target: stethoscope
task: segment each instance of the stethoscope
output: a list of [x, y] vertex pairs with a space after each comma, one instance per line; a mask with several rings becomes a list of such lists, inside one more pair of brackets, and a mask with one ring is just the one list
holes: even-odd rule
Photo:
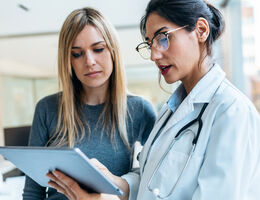
[[[203, 125], [202, 119], [201, 118], [208, 104], [209, 103], [204, 103], [204, 104], [197, 118], [196, 118], [187, 124], [182, 128], [180, 129], [169, 146], [166, 152], [164, 153], [155, 169], [152, 174], [150, 178], [147, 186], [150, 192], [151, 192], [159, 199], [164, 199], [168, 197], [173, 193], [175, 189], [182, 177], [184, 172], [188, 165], [192, 155], [196, 147], [197, 142]], [[168, 194], [163, 196], [160, 195], [160, 190], [157, 188], [151, 188], [151, 180], [152, 182], [154, 176], [157, 172], [161, 165], [163, 161], [176, 142], [177, 141], [181, 138], [183, 131], [187, 129], [197, 122], [198, 122], [198, 128], [196, 136], [195, 134], [194, 134], [191, 148], [189, 152], [188, 157], [182, 170], [176, 182]], [[152, 146], [160, 134], [163, 128], [166, 124], [171, 116], [172, 113], [171, 113], [160, 128], [153, 140], [149, 151], [147, 155], [148, 158], [148, 156], [150, 152]], [[147, 159], [146, 160], [143, 169], [144, 170], [146, 163]]]

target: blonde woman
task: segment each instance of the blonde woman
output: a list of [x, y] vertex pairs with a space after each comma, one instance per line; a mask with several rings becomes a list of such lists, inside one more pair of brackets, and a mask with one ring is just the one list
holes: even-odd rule
[[[122, 63], [117, 37], [114, 29], [106, 19], [96, 10], [89, 8], [82, 8], [74, 11], [68, 16], [63, 25], [59, 37], [58, 62], [58, 71], [60, 84], [62, 92], [43, 98], [37, 105], [32, 126], [29, 145], [34, 146], [59, 146], [78, 147], [90, 158], [96, 158], [101, 162], [114, 174], [120, 176], [128, 172], [131, 168], [133, 145], [137, 140], [144, 144], [154, 124], [155, 118], [155, 114], [152, 105], [147, 101], [139, 97], [127, 95], [124, 70]], [[42, 199], [67, 199], [66, 196], [51, 188], [44, 188], [40, 186], [27, 176], [23, 195], [23, 199], [29, 200], [33, 199], [37, 200]]]

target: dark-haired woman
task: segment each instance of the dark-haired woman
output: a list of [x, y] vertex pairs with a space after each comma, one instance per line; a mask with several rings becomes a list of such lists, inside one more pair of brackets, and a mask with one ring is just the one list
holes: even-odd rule
[[[137, 46], [137, 50], [143, 57], [154, 61], [168, 85], [179, 81], [183, 82], [172, 95], [159, 114], [156, 124], [147, 141], [139, 157], [140, 165], [139, 173], [128, 173], [121, 178], [112, 175], [105, 170], [109, 177], [124, 190], [125, 196], [121, 199], [142, 200], [164, 199], [171, 200], [258, 200], [260, 195], [260, 118], [255, 108], [249, 100], [225, 78], [225, 74], [219, 65], [212, 60], [212, 44], [219, 38], [224, 28], [224, 23], [221, 13], [215, 8], [202, 0], [151, 0], [148, 5], [144, 16], [141, 22], [141, 31], [145, 41]], [[67, 186], [72, 180], [57, 172], [59, 178], [55, 180]], [[75, 187], [75, 194], [82, 194], [82, 191]], [[64, 187], [57, 188], [64, 191]], [[102, 198], [102, 194], [96, 197]]]

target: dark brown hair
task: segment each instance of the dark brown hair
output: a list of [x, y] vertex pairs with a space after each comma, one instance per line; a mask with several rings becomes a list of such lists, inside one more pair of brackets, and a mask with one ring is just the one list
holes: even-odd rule
[[151, 0], [148, 4], [144, 15], [141, 20], [140, 27], [141, 33], [144, 38], [146, 34], [146, 23], [148, 16], [152, 13], [156, 13], [163, 17], [169, 21], [179, 26], [183, 26], [188, 25], [185, 29], [190, 32], [195, 29], [198, 18], [202, 17], [206, 19], [209, 23], [210, 31], [209, 35], [206, 41], [207, 53], [210, 56], [212, 52], [212, 46], [213, 42], [217, 40], [220, 36], [224, 30], [225, 24], [223, 17], [220, 11], [210, 4], [202, 0]]

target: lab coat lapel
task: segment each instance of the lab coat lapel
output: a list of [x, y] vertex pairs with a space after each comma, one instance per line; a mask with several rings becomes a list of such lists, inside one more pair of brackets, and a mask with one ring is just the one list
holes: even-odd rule
[[[169, 129], [173, 127], [187, 116], [194, 111], [194, 104], [199, 103], [204, 103], [209, 102], [212, 97], [222, 81], [224, 80], [225, 74], [220, 68], [217, 64], [205, 77], [204, 76], [191, 92], [181, 103], [176, 105], [176, 110], [173, 110], [173, 113], [165, 127], [160, 134], [165, 134]], [[146, 157], [151, 147], [151, 143], [166, 119], [171, 112], [167, 104], [166, 103], [158, 115], [158, 119], [145, 145], [141, 154], [140, 159], [141, 173], [142, 173], [144, 165], [145, 160], [150, 159]], [[177, 131], [171, 133], [172, 139], [177, 133]]]
[[165, 127], [162, 131], [162, 134], [166, 132], [171, 128], [173, 127], [179, 122], [192, 112], [194, 111], [194, 104], [199, 103], [204, 103], [209, 102], [212, 97], [222, 81], [224, 80], [225, 76], [225, 74], [217, 64], [215, 64], [212, 68], [197, 84], [189, 94], [180, 104], [171, 117]]
[[168, 110], [168, 108], [167, 104], [164, 104], [159, 113], [155, 123], [156, 124], [160, 121], [163, 116], [165, 116], [165, 115]]
[[165, 127], [162, 131], [162, 133], [165, 132], [174, 126], [188, 115], [194, 110], [193, 102], [186, 98], [179, 106], [169, 120]]
[[150, 134], [150, 135], [144, 146], [140, 156], [140, 166], [142, 166], [141, 172], [143, 171], [144, 161], [146, 159], [141, 159], [143, 158], [147, 158], [147, 155], [152, 143], [154, 138], [160, 129], [164, 122], [167, 118], [171, 112], [168, 108], [166, 103], [161, 110], [158, 116], [158, 118], [152, 131]]

